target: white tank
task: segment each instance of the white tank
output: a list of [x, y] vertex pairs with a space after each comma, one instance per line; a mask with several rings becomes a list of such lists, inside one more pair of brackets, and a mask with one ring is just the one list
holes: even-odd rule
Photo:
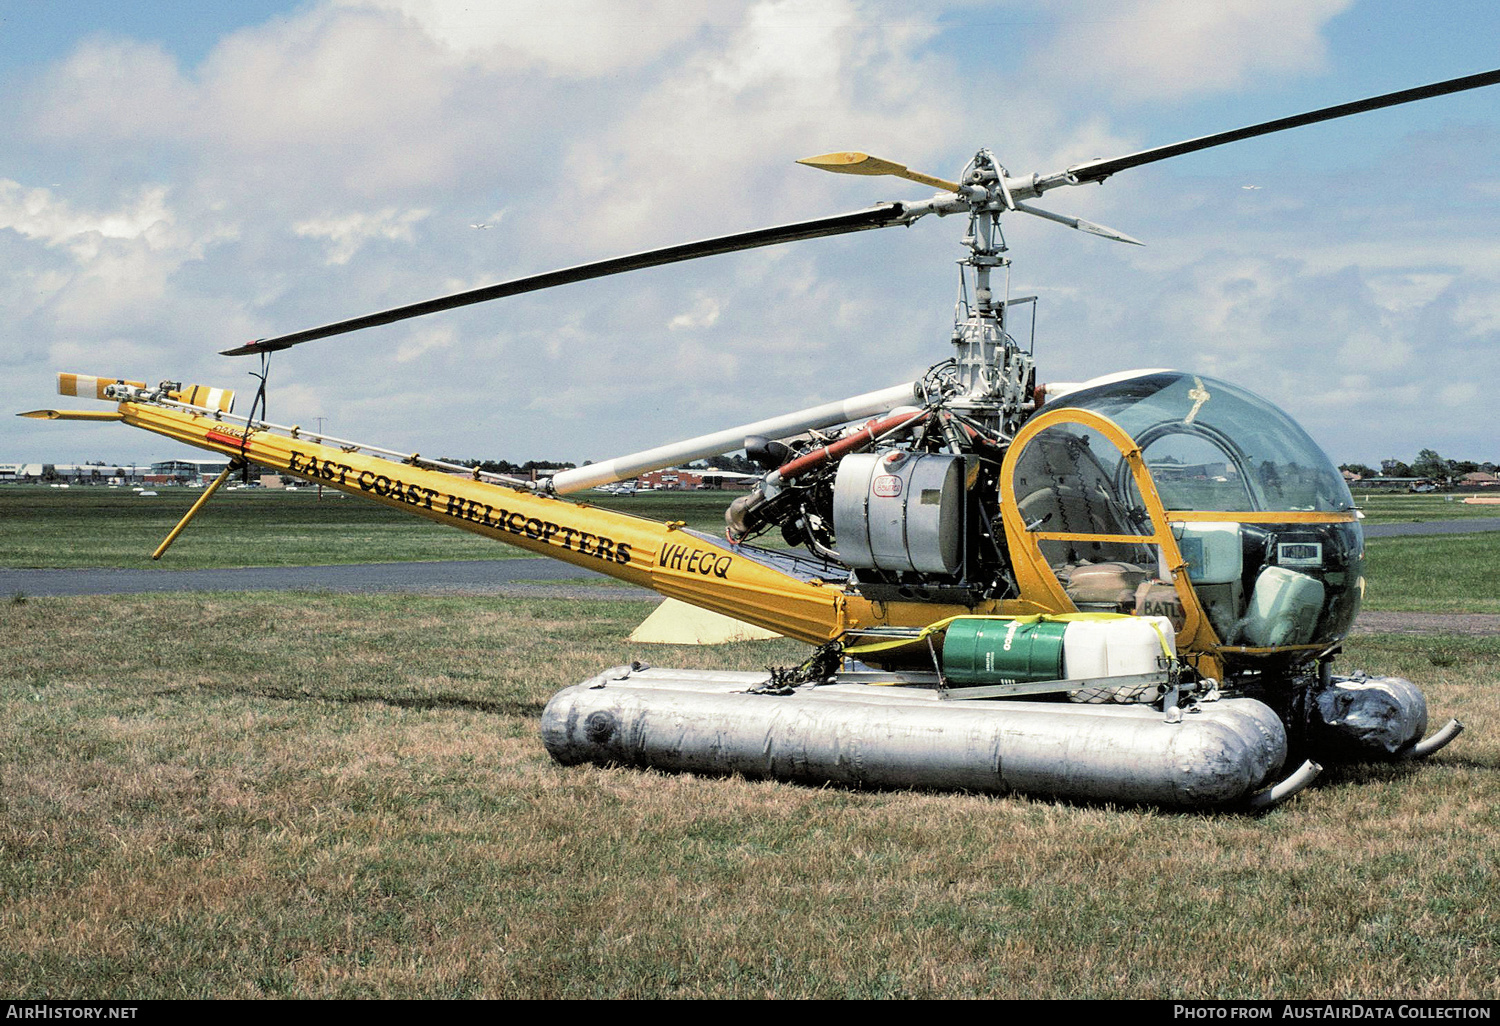
[[[1142, 616], [1094, 621], [1084, 620], [1069, 623], [1063, 638], [1064, 670], [1067, 679], [1102, 678], [1153, 673], [1160, 669], [1164, 654], [1175, 654], [1175, 631], [1169, 619], [1159, 616]], [[1156, 687], [1135, 684], [1124, 686], [1102, 683], [1098, 686], [1068, 692], [1069, 701], [1091, 704], [1149, 701], [1156, 697]]]
[[1322, 582], [1305, 574], [1277, 566], [1267, 566], [1258, 575], [1249, 603], [1244, 629], [1245, 641], [1252, 646], [1265, 647], [1305, 644], [1313, 637], [1322, 608], [1325, 590]]
[[1142, 616], [1110, 621], [1107, 624], [1113, 628], [1109, 637], [1108, 674], [1112, 676], [1147, 673], [1157, 670], [1163, 657], [1175, 654], [1175, 630], [1168, 618], [1161, 616]]
[[1107, 621], [1080, 621], [1069, 624], [1063, 639], [1064, 659], [1064, 672], [1067, 679], [1076, 679], [1109, 676], [1108, 656], [1110, 632]]
[[1194, 522], [1172, 524], [1172, 532], [1187, 563], [1190, 580], [1196, 584], [1227, 584], [1238, 580], [1243, 572], [1243, 555], [1239, 523], [1226, 523]]

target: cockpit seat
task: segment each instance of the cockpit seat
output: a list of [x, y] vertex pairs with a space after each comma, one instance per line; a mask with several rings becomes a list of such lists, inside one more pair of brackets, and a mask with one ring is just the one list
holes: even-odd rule
[[1080, 609], [1097, 609], [1102, 606], [1120, 608], [1134, 604], [1137, 589], [1152, 576], [1147, 570], [1137, 565], [1121, 562], [1084, 562], [1063, 567], [1056, 571], [1068, 597]]

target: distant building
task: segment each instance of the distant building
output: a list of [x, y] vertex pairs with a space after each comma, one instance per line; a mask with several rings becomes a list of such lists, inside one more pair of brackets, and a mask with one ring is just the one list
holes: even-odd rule
[[145, 483], [152, 485], [187, 485], [197, 483], [201, 478], [201, 474], [195, 464], [186, 461], [170, 460], [152, 464], [149, 472], [145, 477]]
[[82, 464], [56, 464], [40, 463], [18, 464], [0, 464], [0, 483], [90, 485], [121, 485], [140, 482], [146, 467], [142, 465], [116, 465], [97, 462]]
[[670, 468], [644, 473], [637, 478], [638, 488], [656, 490], [749, 490], [759, 478], [755, 475], [707, 468]]
[[221, 473], [231, 462], [227, 459], [215, 460], [172, 460], [153, 463], [145, 477], [146, 484], [160, 485], [199, 486]]
[[146, 485], [175, 485], [200, 486], [221, 473], [231, 462], [226, 458], [171, 460], [153, 463], [111, 464], [98, 461], [79, 464], [44, 463], [0, 463], [0, 484], [51, 484], [117, 486]]
[[1193, 465], [1174, 462], [1153, 462], [1148, 465], [1153, 478], [1170, 481], [1174, 480], [1227, 481], [1238, 477], [1238, 470], [1232, 463], [1220, 462]]
[[1358, 480], [1359, 488], [1364, 490], [1381, 491], [1400, 491], [1421, 492], [1436, 491], [1438, 483], [1429, 478], [1415, 477], [1397, 477], [1375, 476]]

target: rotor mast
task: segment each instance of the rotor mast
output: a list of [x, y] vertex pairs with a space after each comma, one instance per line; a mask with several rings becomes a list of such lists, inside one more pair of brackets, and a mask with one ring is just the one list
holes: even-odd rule
[[[1006, 186], [1007, 171], [997, 163], [989, 149], [980, 150], [965, 169], [958, 195], [970, 215], [968, 230], [962, 241], [969, 253], [959, 262], [964, 279], [955, 313], [953, 338], [959, 392], [949, 403], [1001, 436], [1010, 437], [1024, 418], [1023, 404], [1028, 401], [1034, 360], [1020, 349], [1005, 327], [1005, 297], [996, 298], [995, 272], [1010, 265], [1000, 224], [1001, 213], [1016, 207]], [[972, 273], [974, 282], [973, 303], [967, 297], [967, 275]]]

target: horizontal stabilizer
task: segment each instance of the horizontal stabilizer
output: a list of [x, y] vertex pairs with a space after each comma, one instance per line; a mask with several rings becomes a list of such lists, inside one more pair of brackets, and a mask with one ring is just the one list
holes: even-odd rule
[[64, 410], [35, 410], [18, 414], [18, 416], [36, 419], [61, 420], [106, 421], [118, 421], [122, 419], [122, 415], [117, 411], [86, 411]]

